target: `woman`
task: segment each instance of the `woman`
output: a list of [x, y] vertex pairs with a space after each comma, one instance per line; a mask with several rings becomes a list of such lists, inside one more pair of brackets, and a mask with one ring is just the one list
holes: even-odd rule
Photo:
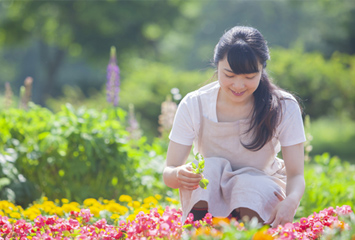
[[[221, 38], [214, 50], [214, 63], [217, 70], [218, 80], [186, 95], [179, 105], [171, 132], [166, 165], [163, 176], [166, 185], [173, 188], [179, 188], [184, 221], [190, 212], [194, 214], [195, 220], [200, 219], [209, 211], [213, 216], [226, 217], [231, 215], [238, 218], [249, 217], [257, 217], [261, 222], [275, 226], [292, 221], [305, 187], [303, 172], [304, 164], [304, 155], [303, 144], [305, 137], [301, 113], [298, 103], [292, 95], [274, 85], [270, 80], [265, 70], [269, 52], [266, 42], [260, 32], [254, 28], [237, 26], [226, 32]], [[202, 176], [192, 172], [191, 164], [185, 164], [193, 143], [195, 153], [200, 152], [205, 159], [204, 175], [210, 182], [206, 190], [199, 188], [198, 184]], [[282, 150], [283, 159], [277, 158], [277, 153]]]

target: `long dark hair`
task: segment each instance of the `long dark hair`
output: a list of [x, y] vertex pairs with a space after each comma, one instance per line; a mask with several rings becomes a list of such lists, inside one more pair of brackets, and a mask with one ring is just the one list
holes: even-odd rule
[[246, 133], [254, 133], [251, 142], [241, 144], [246, 148], [253, 151], [260, 150], [264, 145], [270, 141], [275, 134], [277, 126], [281, 120], [282, 116], [282, 106], [281, 102], [282, 98], [277, 90], [281, 89], [271, 82], [265, 70], [266, 66], [266, 62], [270, 57], [267, 43], [262, 35], [257, 29], [250, 27], [237, 26], [226, 32], [220, 39], [214, 50], [214, 57], [213, 62], [216, 68], [219, 62], [226, 57], [231, 68], [235, 74], [245, 74], [258, 72], [258, 61], [263, 67], [260, 82], [258, 87], [254, 93], [254, 106], [250, 126]]

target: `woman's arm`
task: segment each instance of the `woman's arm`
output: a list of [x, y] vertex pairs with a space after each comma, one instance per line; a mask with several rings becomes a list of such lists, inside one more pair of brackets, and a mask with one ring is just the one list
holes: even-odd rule
[[286, 194], [286, 198], [278, 204], [270, 218], [265, 224], [269, 224], [273, 223], [273, 227], [277, 227], [279, 225], [283, 225], [289, 222], [293, 222], [294, 214], [303, 195], [305, 187], [304, 172], [304, 147], [303, 143], [295, 145], [286, 147], [282, 147], [282, 153], [285, 164], [287, 175]]
[[168, 187], [175, 188], [183, 188], [189, 190], [193, 190], [199, 187], [199, 182], [202, 178], [200, 174], [196, 174], [192, 172], [192, 169], [190, 165], [184, 165], [188, 157], [191, 150], [191, 146], [187, 146], [170, 141], [167, 153], [167, 159], [166, 166], [163, 173], [163, 178], [165, 183]]

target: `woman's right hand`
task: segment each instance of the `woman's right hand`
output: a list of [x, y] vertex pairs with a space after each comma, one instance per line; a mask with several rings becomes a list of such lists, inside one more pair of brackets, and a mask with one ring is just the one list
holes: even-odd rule
[[202, 175], [200, 174], [193, 173], [191, 164], [186, 164], [184, 165], [183, 165], [176, 167], [176, 178], [179, 184], [179, 188], [188, 190], [192, 190], [191, 191], [196, 189], [199, 187], [199, 183], [202, 178]]

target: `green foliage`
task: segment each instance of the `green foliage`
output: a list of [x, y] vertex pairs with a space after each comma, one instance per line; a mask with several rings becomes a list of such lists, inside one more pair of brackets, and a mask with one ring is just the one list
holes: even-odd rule
[[[171, 94], [171, 88], [178, 88], [183, 97], [189, 92], [197, 89], [210, 81], [214, 74], [212, 69], [205, 71], [179, 71], [168, 65], [160, 63], [150, 62], [139, 59], [131, 59], [129, 67], [123, 70], [122, 76], [119, 106], [128, 111], [129, 104], [133, 104], [135, 109], [136, 114], [145, 136], [152, 139], [158, 135], [158, 117], [161, 113], [161, 103], [165, 101], [167, 96]], [[86, 98], [78, 87], [73, 87], [67, 86], [64, 88], [66, 96], [59, 99], [49, 99], [47, 103], [49, 107], [55, 111], [58, 111], [61, 105], [69, 102], [77, 107], [84, 106], [92, 108], [99, 109], [107, 105], [106, 100], [105, 88], [98, 92], [96, 91], [90, 98]]]
[[313, 161], [305, 165], [305, 173], [306, 189], [299, 208], [296, 215], [297, 218], [307, 216], [313, 212], [317, 212], [330, 206], [337, 207], [335, 206], [350, 205], [354, 210], [355, 190], [354, 186], [355, 184], [355, 166], [347, 162], [341, 162], [339, 158], [335, 157], [331, 157], [328, 153], [323, 153], [325, 154], [315, 156]]
[[292, 49], [286, 49], [276, 48], [271, 50], [271, 60], [267, 68], [270, 74], [278, 85], [287, 90], [296, 93], [302, 100], [305, 107], [305, 111], [312, 119], [328, 115], [337, 116], [344, 112], [348, 114], [352, 117], [355, 117], [355, 95], [352, 93], [355, 88], [355, 56], [345, 55], [346, 54], [335, 53], [331, 58], [327, 60], [319, 53], [306, 53], [301, 49], [296, 47]]
[[161, 112], [161, 103], [166, 100], [166, 96], [170, 95], [171, 88], [178, 88], [182, 96], [184, 96], [189, 92], [197, 89], [210, 80], [213, 75], [213, 71], [179, 71], [168, 65], [159, 63], [151, 63], [144, 61], [136, 61], [134, 66], [130, 70], [131, 73], [122, 80], [122, 86], [120, 96], [121, 102], [121, 106], [126, 109], [129, 103], [133, 103], [137, 113], [137, 117], [140, 121], [143, 129], [147, 135], [157, 134], [158, 122], [158, 117]]
[[[195, 159], [197, 162], [197, 166], [193, 161], [192, 164], [192, 168], [194, 173], [199, 174], [203, 174], [204, 171], [205, 161], [203, 157], [200, 153], [198, 153], [195, 155]], [[206, 189], [209, 183], [209, 180], [203, 177], [202, 178], [199, 183], [199, 186], [204, 189]]]
[[[158, 175], [162, 172], [162, 163], [165, 158], [164, 151], [159, 144], [148, 145], [145, 138], [131, 140], [130, 133], [126, 131], [125, 118], [127, 113], [121, 109], [108, 108], [101, 111], [82, 108], [76, 110], [69, 104], [62, 107], [62, 110], [55, 114], [48, 110], [32, 104], [27, 112], [20, 109], [11, 109], [0, 112], [0, 124], [2, 128], [0, 141], [5, 150], [0, 152], [4, 158], [9, 156], [9, 152], [17, 153], [13, 158], [13, 164], [16, 170], [23, 180], [32, 184], [39, 193], [43, 193], [51, 199], [67, 198], [80, 202], [89, 197], [113, 199], [122, 194], [128, 194], [136, 196], [159, 192], [166, 193], [166, 189]], [[24, 205], [39, 197], [35, 194], [25, 199], [21, 199], [16, 194], [16, 201]], [[4, 164], [8, 163], [2, 160], [1, 164], [4, 176], [8, 178], [8, 174], [4, 174]]]
[[322, 117], [318, 119], [313, 121], [311, 127], [309, 131], [313, 137], [312, 144], [312, 150], [311, 155], [318, 155], [328, 151], [331, 156], [337, 156], [344, 161], [348, 161], [354, 164], [355, 162], [354, 150], [355, 134], [355, 122], [350, 119], [346, 117], [330, 118]]

